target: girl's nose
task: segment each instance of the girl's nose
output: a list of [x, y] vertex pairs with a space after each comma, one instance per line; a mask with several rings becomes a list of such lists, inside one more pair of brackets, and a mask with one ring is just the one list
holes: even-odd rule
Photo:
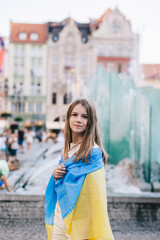
[[81, 122], [81, 117], [79, 116], [77, 116], [76, 121]]

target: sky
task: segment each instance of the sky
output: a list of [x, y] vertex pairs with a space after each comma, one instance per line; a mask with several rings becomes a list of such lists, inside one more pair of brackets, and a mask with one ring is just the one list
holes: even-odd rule
[[9, 37], [10, 27], [10, 21], [16, 22], [31, 23], [44, 23], [50, 21], [60, 21], [70, 16], [75, 20], [81, 22], [88, 22], [90, 18], [99, 18], [109, 7], [113, 10], [117, 7], [120, 11], [127, 19], [131, 21], [132, 30], [140, 35], [140, 46], [139, 44], [140, 55], [139, 59], [140, 63], [155, 63], [160, 64], [160, 26], [159, 28], [160, 20], [160, 0], [56, 0], [58, 1], [52, 0], [0, 0], [0, 35], [3, 36]]

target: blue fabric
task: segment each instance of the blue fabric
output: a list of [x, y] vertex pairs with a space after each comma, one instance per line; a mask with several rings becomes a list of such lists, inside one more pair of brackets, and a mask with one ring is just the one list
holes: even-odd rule
[[[82, 159], [80, 159], [77, 164], [74, 160], [75, 156], [67, 159], [64, 164], [66, 168], [66, 173], [62, 179], [57, 180], [56, 184], [53, 175], [51, 177], [45, 193], [45, 223], [51, 225], [53, 225], [54, 213], [57, 200], [58, 199], [60, 206], [62, 214], [62, 218], [64, 219], [74, 208], [81, 190], [84, 181], [87, 174], [95, 171], [103, 167], [104, 165], [103, 159], [102, 156], [102, 152], [100, 148], [93, 148], [91, 152], [91, 156], [90, 158], [90, 153], [88, 157], [89, 163], [82, 162]], [[63, 161], [63, 157], [59, 162], [60, 165]]]
[[1, 179], [0, 182], [0, 188], [4, 183]]

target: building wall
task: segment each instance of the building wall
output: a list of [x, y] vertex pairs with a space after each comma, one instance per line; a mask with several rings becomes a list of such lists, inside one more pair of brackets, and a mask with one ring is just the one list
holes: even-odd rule
[[[68, 23], [59, 34], [59, 39], [56, 43], [52, 39], [52, 35], [49, 36], [48, 43], [48, 68], [47, 91], [47, 115], [46, 117], [48, 126], [49, 125], [53, 124], [53, 129], [58, 124], [53, 122], [58, 116], [60, 119], [60, 121], [63, 121], [69, 104], [64, 104], [64, 95], [67, 94], [72, 96], [72, 100], [83, 95], [82, 87], [84, 90], [84, 88], [90, 75], [89, 52], [89, 47], [90, 43], [83, 44], [81, 38], [81, 34], [77, 27], [72, 19], [69, 19]], [[54, 92], [57, 96], [56, 104], [52, 104], [52, 95]], [[57, 64], [55, 63], [56, 61], [57, 58]]]
[[[64, 28], [60, 32], [58, 41], [54, 42], [50, 33], [47, 44], [48, 46], [48, 57], [47, 100], [47, 110], [46, 115], [47, 123], [54, 128], [55, 123], [53, 122], [58, 116], [61, 122], [69, 105], [63, 104], [63, 98], [65, 93], [71, 93], [73, 99], [83, 96], [86, 96], [87, 92], [87, 81], [95, 72], [99, 65], [103, 65], [107, 71], [113, 70], [120, 73], [124, 72], [128, 73], [131, 61], [133, 58], [138, 65], [138, 36], [132, 32], [130, 22], [120, 13], [118, 9], [115, 10], [106, 12], [102, 18], [92, 21], [97, 23], [88, 36], [88, 42], [84, 44], [82, 40], [81, 32], [76, 25], [74, 20], [70, 18]], [[65, 61], [66, 55], [72, 55], [74, 60], [71, 66], [67, 68]], [[57, 100], [56, 104], [52, 104], [52, 94], [57, 93]], [[68, 73], [71, 73], [75, 76], [69, 81], [64, 76]], [[56, 55], [58, 58], [57, 65], [52, 64]]]
[[[16, 115], [25, 114], [29, 116], [27, 117], [35, 118], [39, 115], [45, 115], [46, 107], [46, 77], [47, 55], [46, 49], [47, 49], [45, 44], [34, 44], [24, 43], [26, 44], [18, 43], [10, 43], [10, 47], [9, 52], [10, 52], [9, 59], [9, 89], [8, 112], [14, 112], [16, 117]], [[24, 108], [19, 112], [19, 108], [15, 108], [14, 104], [18, 104], [19, 102], [24, 104]], [[37, 104], [41, 105], [41, 110], [40, 108], [38, 113], [37, 108]], [[16, 89], [13, 88], [16, 84]], [[38, 87], [39, 89], [40, 92], [38, 94]], [[37, 85], [40, 84], [40, 87]], [[32, 86], [33, 83], [33, 88]]]

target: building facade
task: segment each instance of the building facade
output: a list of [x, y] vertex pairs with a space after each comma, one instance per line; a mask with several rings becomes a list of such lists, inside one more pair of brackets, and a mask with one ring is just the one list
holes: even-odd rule
[[47, 123], [47, 127], [55, 129], [58, 128], [62, 128], [64, 124], [66, 109], [68, 108], [68, 104], [74, 99], [78, 97], [82, 96], [84, 87], [86, 86], [87, 80], [91, 75], [90, 62], [91, 55], [90, 48], [90, 31], [89, 24], [82, 24], [75, 22], [73, 19], [69, 18], [59, 23], [48, 23], [48, 43], [47, 41], [48, 49], [48, 63], [47, 96], [47, 110], [46, 115]]
[[138, 35], [132, 32], [130, 21], [126, 19], [118, 9], [112, 10], [108, 9], [99, 19], [90, 19], [89, 23], [79, 23], [70, 18], [66, 19], [61, 22], [52, 22], [48, 23], [48, 38], [47, 42], [48, 50], [47, 86], [46, 109], [46, 123], [48, 128], [56, 129], [60, 129], [64, 127], [65, 113], [71, 100], [73, 100], [78, 97], [85, 96], [87, 91], [87, 81], [95, 72], [99, 65], [103, 65], [107, 72], [113, 70], [119, 73], [124, 72], [128, 74], [131, 63], [133, 59], [138, 65], [138, 51], [139, 53], [138, 44]]
[[142, 64], [141, 67], [141, 80], [139, 86], [148, 86], [153, 87], [159, 89], [160, 89], [160, 64]]
[[11, 22], [10, 40], [9, 49], [9, 70], [8, 93], [8, 101], [7, 105], [8, 111], [12, 113], [14, 117], [22, 117], [23, 120], [28, 119], [34, 120], [41, 119], [45, 120], [46, 108], [46, 81], [47, 51], [46, 43], [47, 35], [47, 28], [46, 24], [31, 24], [15, 23]]

